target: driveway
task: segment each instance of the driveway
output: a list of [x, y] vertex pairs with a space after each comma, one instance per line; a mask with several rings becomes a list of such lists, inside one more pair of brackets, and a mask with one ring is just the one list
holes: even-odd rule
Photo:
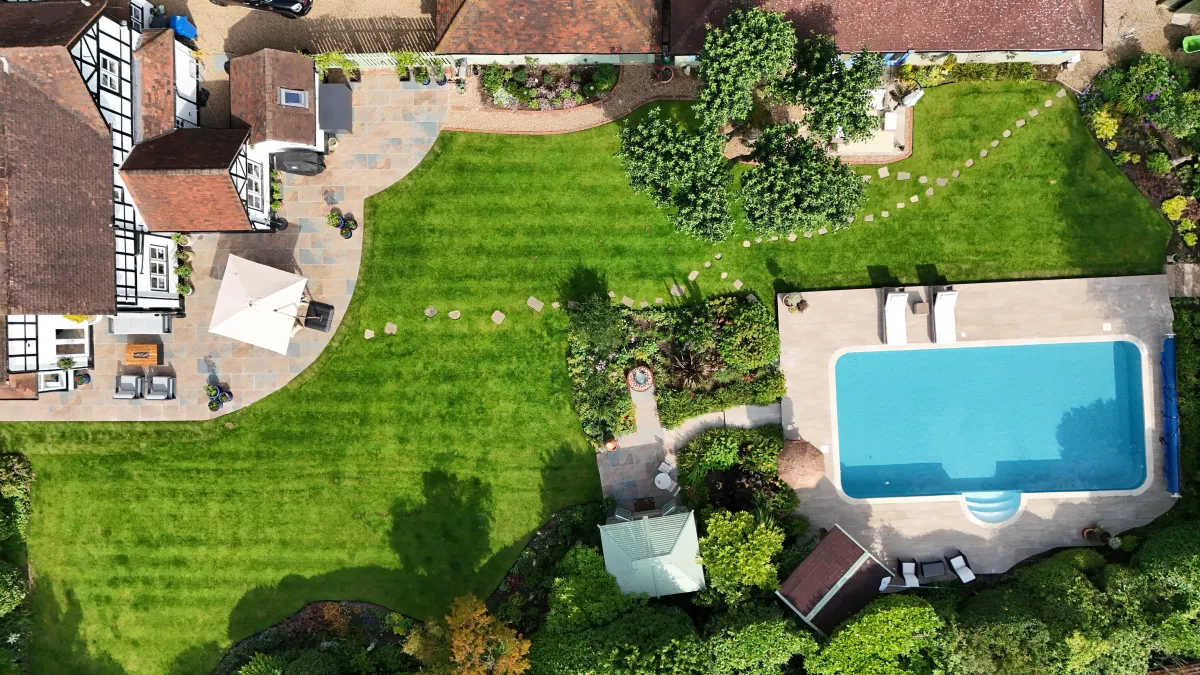
[[1081, 61], [1073, 71], [1064, 71], [1058, 76], [1060, 81], [1078, 91], [1082, 91], [1091, 81], [1095, 75], [1111, 65], [1126, 62], [1141, 52], [1152, 52], [1161, 54], [1195, 67], [1200, 66], [1198, 55], [1184, 55], [1180, 50], [1182, 38], [1192, 33], [1190, 26], [1171, 25], [1171, 12], [1161, 6], [1147, 0], [1106, 0], [1104, 6], [1104, 50], [1099, 52], [1083, 52]]
[[240, 56], [266, 47], [292, 51], [303, 49], [315, 52], [339, 50], [349, 53], [377, 53], [397, 50], [432, 51], [434, 41], [433, 0], [316, 0], [310, 13], [301, 19], [287, 19], [268, 12], [250, 10], [233, 4], [221, 7], [208, 0], [165, 0], [166, 13], [186, 15], [198, 28], [197, 46], [208, 54], [200, 59], [205, 69], [205, 87], [211, 92], [207, 108], [202, 110], [201, 125], [208, 127], [229, 127], [229, 93], [228, 74], [213, 60], [216, 55]]

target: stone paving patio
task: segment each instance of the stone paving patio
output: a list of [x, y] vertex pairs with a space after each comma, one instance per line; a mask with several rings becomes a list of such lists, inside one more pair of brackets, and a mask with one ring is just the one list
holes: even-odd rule
[[[362, 230], [371, 226], [362, 217], [364, 199], [398, 181], [420, 162], [435, 140], [448, 109], [446, 91], [398, 81], [393, 73], [365, 73], [354, 94], [355, 133], [342, 137], [337, 152], [327, 157], [327, 170], [314, 178], [282, 174], [284, 208], [280, 214], [291, 223], [287, 229], [272, 233], [214, 233], [193, 235], [195, 293], [186, 299], [186, 317], [175, 319], [172, 333], [159, 336], [116, 336], [109, 333], [107, 320], [95, 326], [95, 365], [92, 383], [77, 391], [42, 394], [39, 400], [5, 401], [0, 405], [0, 421], [74, 420], [189, 420], [206, 419], [244, 407], [283, 387], [315, 360], [339, 326], [356, 287], [362, 251]], [[328, 334], [305, 328], [295, 336], [286, 356], [207, 332], [225, 264], [230, 254], [304, 275], [313, 299], [335, 306], [334, 322]], [[129, 374], [175, 374], [177, 398], [169, 401], [113, 400], [114, 380], [120, 369]], [[162, 365], [151, 372], [121, 366], [125, 343], [161, 343]], [[348, 241], [324, 223], [326, 215], [334, 206], [359, 217], [360, 230]], [[213, 381], [224, 383], [233, 392], [235, 399], [216, 414], [209, 412], [203, 386]]]

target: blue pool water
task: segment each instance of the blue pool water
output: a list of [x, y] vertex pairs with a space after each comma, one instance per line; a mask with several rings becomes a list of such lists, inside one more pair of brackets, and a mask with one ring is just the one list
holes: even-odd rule
[[838, 442], [842, 491], [855, 498], [935, 495], [999, 491], [1044, 492], [1134, 489], [1146, 477], [1141, 354], [1137, 346], [1127, 340], [1036, 345], [940, 348], [850, 352], [836, 359], [835, 370]]

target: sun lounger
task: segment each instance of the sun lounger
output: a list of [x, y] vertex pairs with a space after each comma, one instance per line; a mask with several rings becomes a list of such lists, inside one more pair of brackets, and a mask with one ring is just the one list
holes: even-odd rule
[[901, 292], [887, 293], [884, 310], [885, 322], [885, 343], [891, 345], [907, 345], [906, 320], [906, 313], [908, 306], [908, 294]]
[[949, 559], [949, 565], [957, 575], [963, 583], [969, 583], [975, 580], [976, 576], [970, 568], [964, 555], [960, 552], [956, 552], [954, 556]]
[[956, 339], [956, 325], [955, 310], [957, 298], [957, 291], [943, 291], [936, 294], [934, 301], [933, 311], [935, 340], [936, 343], [954, 343]]
[[917, 564], [915, 560], [910, 561], [901, 561], [901, 570], [905, 586], [911, 588], [919, 587], [919, 580], [917, 574]]

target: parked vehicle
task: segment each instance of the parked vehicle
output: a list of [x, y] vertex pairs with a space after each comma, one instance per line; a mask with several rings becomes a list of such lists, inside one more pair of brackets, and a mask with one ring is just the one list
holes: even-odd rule
[[218, 6], [227, 6], [231, 4], [238, 4], [252, 9], [272, 12], [288, 18], [298, 18], [306, 15], [311, 9], [314, 0], [210, 0]]

